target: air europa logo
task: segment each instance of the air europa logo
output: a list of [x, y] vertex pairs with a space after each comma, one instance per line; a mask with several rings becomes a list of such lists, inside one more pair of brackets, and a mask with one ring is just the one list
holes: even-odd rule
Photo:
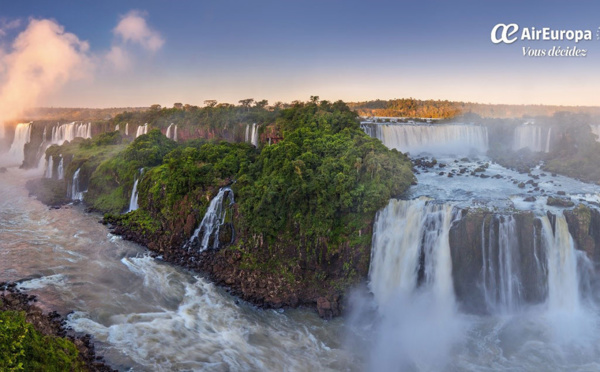
[[592, 40], [592, 30], [557, 30], [546, 27], [536, 29], [535, 27], [523, 27], [519, 37], [518, 33], [520, 29], [519, 25], [515, 23], [507, 24], [499, 23], [492, 28], [491, 35], [491, 41], [495, 44], [504, 43], [511, 44], [518, 40], [537, 41], [537, 40], [550, 41], [573, 41], [577, 43], [583, 40]]
[[[508, 25], [504, 24], [498, 24], [492, 29], [491, 36], [491, 41], [495, 44], [502, 42], [507, 43], [505, 44], [510, 44], [516, 41], [518, 37], [509, 38], [517, 32], [518, 32], [519, 26], [513, 23]], [[497, 37], [499, 29], [501, 31], [500, 38]]]

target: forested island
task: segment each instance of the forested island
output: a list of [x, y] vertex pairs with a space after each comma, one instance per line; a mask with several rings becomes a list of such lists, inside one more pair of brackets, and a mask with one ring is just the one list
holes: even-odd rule
[[[51, 168], [47, 172], [50, 176], [29, 184], [30, 190], [50, 206], [72, 201], [73, 176], [77, 173], [78, 188], [87, 191], [82, 199], [91, 211], [105, 213], [105, 220], [115, 232], [144, 245], [167, 260], [206, 273], [216, 282], [225, 285], [243, 298], [265, 307], [274, 307], [307, 305], [317, 307], [323, 317], [339, 315], [345, 290], [363, 280], [368, 273], [372, 227], [375, 214], [391, 197], [400, 196], [414, 181], [409, 158], [396, 150], [389, 150], [379, 140], [368, 137], [360, 128], [356, 113], [341, 101], [333, 103], [313, 99], [308, 102], [296, 102], [288, 108], [267, 109], [263, 103], [244, 102], [240, 105], [210, 105], [203, 108], [184, 106], [165, 108], [154, 106], [147, 111], [121, 113], [104, 126], [120, 129], [49, 147], [44, 156]], [[216, 234], [204, 245], [189, 241], [221, 189], [231, 194], [219, 201], [226, 210], [224, 220]], [[147, 124], [150, 130], [134, 139], [124, 130]], [[261, 139], [254, 145], [244, 141], [247, 132], [253, 125]], [[128, 212], [135, 183], [139, 194], [139, 209]], [[177, 126], [178, 142], [168, 138], [162, 133], [172, 124]], [[57, 175], [59, 164], [64, 170], [60, 180]]]

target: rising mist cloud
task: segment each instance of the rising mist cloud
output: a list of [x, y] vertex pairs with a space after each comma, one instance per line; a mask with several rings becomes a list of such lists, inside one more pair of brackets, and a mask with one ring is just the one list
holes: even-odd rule
[[89, 75], [93, 67], [88, 54], [89, 46], [87, 42], [79, 40], [77, 36], [71, 33], [65, 32], [64, 27], [52, 20], [44, 19], [30, 19], [26, 29], [17, 36], [9, 49], [0, 52], [0, 124], [0, 137], [4, 136], [4, 121], [15, 119], [22, 115], [25, 109], [37, 105], [46, 97], [54, 93], [68, 82], [72, 80], [80, 79]]
[[139, 44], [145, 49], [149, 51], [155, 52], [163, 46], [164, 40], [158, 32], [149, 28], [144, 17], [144, 13], [137, 11], [131, 11], [123, 17], [113, 31], [114, 34], [119, 37], [125, 42], [129, 42]]
[[129, 69], [133, 64], [134, 56], [128, 47], [132, 45], [138, 45], [145, 51], [154, 53], [160, 49], [164, 44], [164, 40], [160, 33], [150, 28], [147, 23], [145, 18], [146, 14], [140, 11], [132, 10], [120, 19], [117, 25], [112, 31], [115, 36], [115, 40], [110, 50], [106, 53], [105, 58], [116, 70], [121, 71]]

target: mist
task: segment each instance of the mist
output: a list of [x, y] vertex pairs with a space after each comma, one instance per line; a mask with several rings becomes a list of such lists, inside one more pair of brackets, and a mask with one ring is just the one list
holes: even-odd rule
[[16, 37], [9, 50], [0, 52], [1, 62], [0, 73], [0, 138], [5, 138], [7, 122], [19, 118], [27, 108], [39, 105], [44, 99], [57, 91], [70, 81], [84, 78], [90, 75], [92, 68], [92, 64], [88, 54], [89, 46], [87, 42], [81, 40], [74, 34], [65, 32], [64, 27], [54, 21], [46, 19], [31, 19], [25, 30]]

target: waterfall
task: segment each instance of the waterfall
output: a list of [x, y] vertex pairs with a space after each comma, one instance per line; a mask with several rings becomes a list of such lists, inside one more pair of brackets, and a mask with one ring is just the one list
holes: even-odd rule
[[78, 168], [74, 174], [72, 180], [69, 197], [73, 200], [83, 201], [83, 195], [85, 191], [80, 190], [80, 185], [79, 176], [81, 168]]
[[16, 126], [14, 138], [9, 150], [8, 154], [8, 158], [13, 162], [20, 165], [24, 161], [25, 155], [25, 151], [24, 146], [30, 142], [31, 136], [31, 123], [20, 123]]
[[[219, 190], [217, 195], [212, 199], [201, 222], [190, 239], [188, 245], [191, 245], [197, 239], [199, 243], [201, 252], [209, 248], [215, 249], [219, 248], [219, 234], [220, 228], [225, 222], [227, 206], [230, 206], [234, 204], [234, 194], [230, 187], [224, 187]], [[229, 199], [229, 204], [224, 207], [223, 202], [226, 197]], [[213, 238], [213, 242], [212, 247], [209, 247], [211, 238]]]
[[595, 140], [597, 141], [600, 141], [600, 125], [590, 125], [591, 130], [593, 134], [594, 134], [599, 137]]
[[534, 152], [548, 152], [550, 148], [551, 138], [551, 128], [546, 129], [540, 126], [530, 125], [517, 126], [514, 130], [513, 139], [513, 150], [517, 151], [523, 148], [528, 148]]
[[71, 122], [73, 123], [64, 124], [53, 127], [52, 134], [52, 138], [51, 143], [61, 145], [66, 141], [71, 141], [76, 138], [91, 138], [91, 123], [83, 124], [85, 123], [81, 123]]
[[366, 124], [361, 124], [360, 126], [363, 131], [368, 135], [371, 137], [376, 138], [381, 140], [382, 136], [381, 131], [381, 127], [380, 125]]
[[541, 217], [544, 244], [547, 251], [548, 269], [548, 301], [549, 309], [562, 311], [575, 312], [579, 310], [581, 298], [577, 268], [577, 258], [574, 241], [569, 232], [567, 222], [563, 214], [556, 215], [554, 230], [548, 216]]
[[[517, 238], [517, 232], [516, 221], [513, 216], [493, 216], [489, 224], [487, 242], [485, 238], [485, 222], [482, 226], [482, 256], [483, 260], [482, 271], [482, 282], [485, 301], [489, 311], [493, 313], [502, 313], [506, 314], [515, 312], [523, 302], [522, 289], [522, 277], [519, 264], [520, 260], [519, 242]], [[496, 237], [496, 226], [498, 232]]]
[[146, 124], [139, 126], [138, 127], [136, 133], [136, 138], [140, 136], [148, 133], [148, 125], [146, 122]]
[[384, 210], [378, 212], [374, 228], [371, 265], [369, 272], [369, 285], [378, 304], [385, 304], [396, 292], [411, 293], [423, 282], [448, 304], [454, 303], [449, 242], [448, 236], [453, 217], [453, 207], [449, 204], [437, 204], [422, 198], [409, 201], [392, 199]]
[[125, 135], [128, 136], [129, 134], [129, 127], [128, 123], [126, 123], [125, 130]]
[[167, 129], [166, 136], [166, 137], [171, 139], [175, 141], [177, 141], [177, 125], [171, 123]]
[[53, 156], [49, 156], [46, 162], [46, 165], [45, 178], [53, 178]]
[[552, 128], [550, 127], [547, 134], [545, 150], [546, 153], [550, 152], [550, 147], [552, 135]]
[[438, 125], [414, 124], [371, 124], [363, 123], [361, 127], [365, 133], [372, 137], [380, 139], [388, 148], [396, 149], [400, 151], [414, 153], [430, 152], [437, 154], [467, 154], [471, 152], [484, 153], [488, 150], [488, 137], [487, 128], [482, 126], [459, 124], [442, 124]]
[[258, 130], [259, 126], [255, 123], [251, 124], [253, 125], [246, 124], [245, 142], [246, 142], [250, 143], [256, 147], [258, 147], [259, 139], [259, 135]]
[[120, 130], [120, 126], [118, 123], [115, 127], [115, 131], [119, 131]]
[[139, 177], [136, 177], [134, 183], [131, 194], [129, 208], [128, 212], [131, 212], [138, 209], [139, 208], [138, 201], [138, 185], [139, 181], [142, 177], [143, 173], [143, 169], [142, 167], [139, 171]]
[[44, 128], [42, 136], [42, 142], [41, 142], [37, 152], [36, 156], [39, 160], [37, 168], [40, 169], [45, 162], [47, 167], [47, 162], [45, 159], [45, 152], [48, 146], [47, 141], [47, 124]]
[[63, 163], [64, 165], [64, 159], [61, 154], [60, 159], [57, 170], [58, 174], [58, 180], [60, 180], [64, 179], [64, 168]]
[[456, 219], [453, 206], [449, 204], [439, 204], [423, 198], [409, 201], [391, 200], [387, 206], [377, 214], [374, 229], [371, 262], [369, 273], [369, 286], [374, 295], [380, 317], [375, 330], [376, 339], [370, 343], [372, 348], [368, 370], [378, 371], [395, 370], [425, 370], [430, 371], [443, 370], [452, 353], [452, 347], [463, 338], [466, 326], [457, 312], [453, 283], [449, 239], [450, 226]]

